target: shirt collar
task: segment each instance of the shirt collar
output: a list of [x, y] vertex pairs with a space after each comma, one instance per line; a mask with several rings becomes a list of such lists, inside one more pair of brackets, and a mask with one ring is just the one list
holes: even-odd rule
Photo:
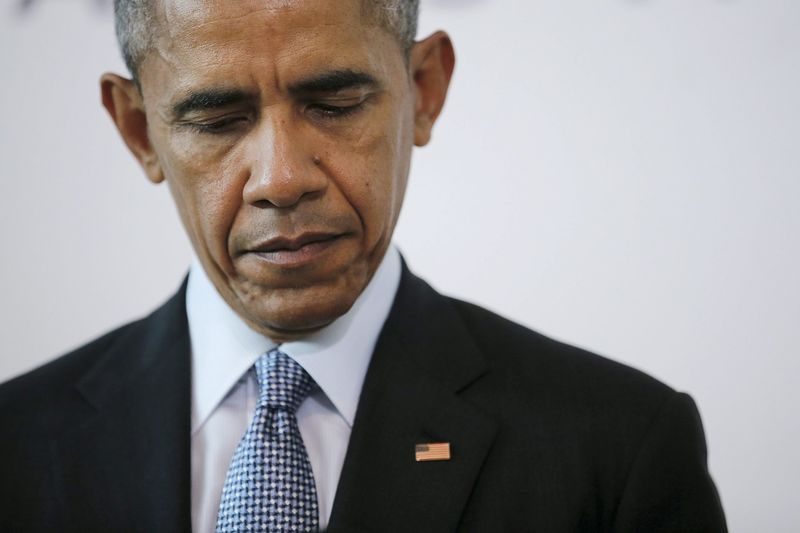
[[[358, 401], [369, 362], [380, 332], [391, 308], [400, 281], [401, 263], [399, 252], [391, 245], [372, 279], [348, 312], [326, 327], [300, 340], [281, 344], [281, 350], [298, 362], [312, 377], [346, 422], [352, 427]], [[252, 330], [223, 300], [195, 257], [192, 262], [187, 288], [186, 305], [192, 351], [192, 435], [201, 427], [233, 387], [253, 365], [258, 357], [276, 346], [270, 339]]]

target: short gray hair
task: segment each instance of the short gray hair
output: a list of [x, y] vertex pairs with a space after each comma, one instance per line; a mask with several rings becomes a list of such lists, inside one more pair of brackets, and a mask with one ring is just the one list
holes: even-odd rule
[[[156, 23], [156, 17], [154, 11], [154, 0], [114, 0], [115, 25], [117, 38], [123, 58], [133, 78], [138, 82], [139, 67], [152, 45]], [[362, 0], [366, 12], [377, 19], [378, 23], [398, 39], [406, 54], [411, 50], [416, 36], [419, 10], [419, 0]]]

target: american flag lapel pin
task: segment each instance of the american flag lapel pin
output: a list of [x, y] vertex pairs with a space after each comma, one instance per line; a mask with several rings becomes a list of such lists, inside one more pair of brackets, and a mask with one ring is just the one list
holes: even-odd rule
[[451, 459], [450, 443], [448, 441], [443, 443], [431, 443], [415, 444], [415, 457], [417, 462], [432, 461], [447, 461]]

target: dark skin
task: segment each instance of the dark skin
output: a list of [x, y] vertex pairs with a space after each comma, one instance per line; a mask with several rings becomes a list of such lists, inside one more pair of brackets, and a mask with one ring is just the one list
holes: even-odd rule
[[444, 103], [455, 62], [451, 40], [441, 31], [415, 44], [408, 57], [394, 36], [361, 13], [360, 0], [251, 0], [232, 2], [225, 0], [164, 0], [158, 13], [161, 31], [139, 69], [139, 87], [130, 80], [111, 73], [101, 77], [102, 100], [127, 145], [153, 183], [167, 182], [198, 258], [221, 296], [253, 329], [279, 342], [293, 341], [327, 325], [348, 311], [374, 274], [390, 242], [403, 201], [413, 146], [425, 146]]

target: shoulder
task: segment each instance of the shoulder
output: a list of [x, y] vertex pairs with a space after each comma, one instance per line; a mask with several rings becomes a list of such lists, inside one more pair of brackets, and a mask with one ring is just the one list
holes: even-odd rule
[[48, 415], [58, 413], [64, 414], [64, 410], [55, 407], [68, 407], [77, 393], [75, 386], [121, 339], [135, 332], [141, 326], [142, 320], [122, 326], [95, 339], [82, 346], [55, 359], [33, 370], [16, 377], [0, 385], [0, 421], [6, 425], [10, 419], [19, 421], [18, 427], [34, 424], [38, 426], [48, 426], [57, 421], [58, 417]]
[[479, 348], [493, 369], [511, 372], [532, 378], [539, 383], [547, 382], [554, 391], [558, 389], [579, 390], [586, 395], [600, 395], [609, 397], [630, 395], [651, 396], [657, 401], [674, 393], [673, 389], [643, 372], [608, 358], [546, 336], [476, 305], [452, 298], [447, 298], [458, 312]]
[[14, 428], [14, 439], [0, 439], [0, 470], [24, 469], [45, 460], [50, 455], [50, 446], [61, 437], [92, 418], [98, 413], [96, 401], [125, 388], [132, 381], [160, 361], [169, 359], [162, 357], [171, 344], [185, 337], [185, 293], [182, 289], [163, 305], [146, 317], [121, 326], [50, 362], [0, 385], [0, 426]]
[[[448, 298], [485, 361], [486, 372], [461, 392], [462, 397], [497, 423], [498, 431], [487, 467], [484, 472], [487, 487], [512, 486], [521, 494], [541, 495], [541, 486], [546, 484], [547, 502], [554, 518], [561, 508], [564, 517], [574, 517], [583, 512], [588, 523], [616, 524], [623, 530], [660, 531], [665, 519], [671, 524], [687, 524], [679, 530], [724, 530], [724, 521], [717, 493], [706, 466], [706, 449], [703, 426], [693, 399], [643, 372], [594, 353], [560, 342], [471, 304]], [[512, 499], [501, 504], [509, 506], [505, 516], [522, 516], [530, 500], [519, 501]], [[669, 509], [667, 516], [656, 509]]]
[[76, 386], [100, 367], [123, 380], [124, 374], [135, 371], [144, 364], [143, 357], [158, 357], [158, 347], [164, 345], [166, 340], [180, 337], [186, 332], [185, 299], [185, 280], [180, 289], [163, 304], [145, 317], [125, 324], [37, 368], [0, 385], [0, 421], [12, 416], [30, 419], [29, 414], [34, 413], [39, 414], [47, 412], [46, 407], [77, 394]]
[[112, 352], [121, 339], [129, 335], [137, 327], [137, 323], [132, 323], [108, 333], [38, 368], [0, 385], [0, 427], [13, 431], [13, 438], [0, 439], [0, 470], [8, 475], [0, 477], [0, 496], [11, 501], [21, 501], [53, 486], [52, 471], [49, 467], [52, 461], [53, 447], [60, 438], [96, 415], [96, 411], [80, 392], [77, 384]]
[[[424, 281], [406, 270], [395, 303], [395, 322], [403, 336], [415, 340], [407, 343], [417, 347], [429, 342], [437, 349], [461, 354], [439, 355], [434, 374], [445, 380], [466, 357], [475, 363], [474, 353], [486, 368], [481, 377], [464, 391], [489, 406], [504, 404], [502, 409], [505, 414], [518, 408], [520, 417], [546, 408], [555, 413], [568, 413], [571, 418], [588, 417], [592, 426], [600, 424], [607, 418], [621, 419], [646, 424], [676, 391], [648, 374], [603, 356], [549, 337], [474, 304], [439, 293]], [[423, 361], [423, 365], [434, 366], [431, 362]]]
[[559, 474], [581, 486], [590, 486], [594, 483], [608, 483], [613, 487], [606, 494], [620, 494], [637, 458], [647, 449], [661, 448], [674, 450], [676, 438], [691, 442], [697, 457], [702, 457], [704, 451], [702, 427], [693, 401], [655, 378], [641, 371], [594, 353], [550, 338], [472, 304], [450, 299], [486, 361], [487, 372], [462, 394], [476, 407], [498, 421], [503, 436], [496, 446], [518, 462], [545, 460], [561, 469]]
[[[537, 424], [549, 435], [558, 435], [571, 441], [572, 445], [594, 450], [605, 448], [633, 454], [651, 426], [682, 396], [672, 388], [646, 373], [592, 352], [553, 339], [470, 303], [448, 298], [460, 316], [487, 364], [488, 372], [469, 390], [469, 397], [511, 426], [526, 421]], [[694, 410], [693, 403], [684, 410]]]

